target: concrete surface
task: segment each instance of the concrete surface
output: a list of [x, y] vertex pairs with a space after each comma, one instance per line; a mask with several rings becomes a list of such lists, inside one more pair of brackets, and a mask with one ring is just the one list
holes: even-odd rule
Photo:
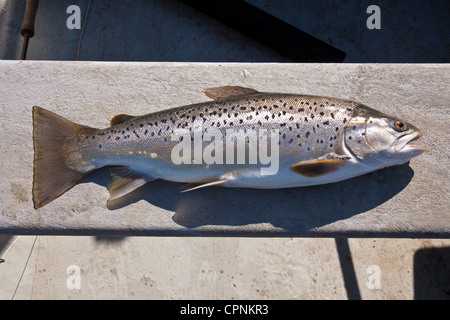
[[[1, 279], [0, 299], [237, 299], [412, 299], [416, 298], [437, 299], [448, 299], [450, 256], [449, 250], [442, 252], [450, 244], [450, 240], [426, 239], [349, 239], [348, 243], [342, 240], [324, 239], [274, 238], [269, 239], [233, 238], [138, 237], [110, 238], [55, 236], [38, 236], [27, 267], [21, 276], [35, 238], [34, 236], [25, 236], [19, 239], [6, 258], [7, 262], [0, 265]], [[341, 249], [347, 245], [350, 252]], [[77, 288], [75, 278], [79, 275]]]
[[[287, 58], [248, 38], [228, 27], [176, 0], [142, 0], [92, 1], [88, 11], [88, 0], [41, 0], [36, 20], [36, 36], [30, 40], [28, 59], [39, 60], [141, 61], [256, 62], [287, 62]], [[372, 0], [354, 1], [330, 0], [311, 1], [307, 0], [247, 0], [252, 4], [347, 53], [345, 62], [352, 63], [380, 62], [443, 63], [450, 61], [450, 49], [447, 44], [450, 37], [449, 18], [450, 2], [443, 0], [418, 0], [412, 1]], [[22, 40], [18, 32], [22, 23], [25, 1], [0, 0], [0, 58], [5, 59], [17, 59], [22, 45]], [[81, 10], [81, 19], [88, 15], [82, 30], [70, 30], [65, 26], [69, 15], [65, 12], [69, 5], [78, 5]], [[369, 30], [366, 25], [368, 6], [377, 4], [381, 11], [381, 30]]]
[[[3, 138], [0, 150], [2, 179], [0, 183], [0, 232], [17, 234], [174, 235], [315, 236], [448, 237], [450, 224], [449, 199], [448, 137], [449, 69], [448, 65], [396, 65], [244, 64], [164, 63], [35, 62], [1, 61], [0, 66], [1, 123], [0, 132]], [[33, 210], [31, 196], [33, 147], [32, 140], [31, 106], [37, 105], [47, 108], [76, 122], [95, 127], [105, 127], [112, 116], [121, 113], [140, 115], [172, 107], [209, 100], [201, 92], [203, 88], [230, 84], [247, 86], [262, 91], [301, 93], [339, 97], [358, 101], [390, 114], [394, 114], [418, 126], [424, 133], [421, 144], [429, 150], [406, 165], [389, 168], [343, 182], [316, 187], [273, 190], [211, 188], [180, 194], [180, 184], [158, 181], [149, 184], [137, 191], [125, 206], [116, 210], [106, 209], [108, 194], [106, 187], [110, 180], [108, 169], [100, 170], [87, 177], [78, 185], [50, 204], [38, 210]]]

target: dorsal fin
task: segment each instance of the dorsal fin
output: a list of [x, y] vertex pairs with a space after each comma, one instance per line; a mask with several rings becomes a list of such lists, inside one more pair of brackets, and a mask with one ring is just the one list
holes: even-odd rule
[[110, 120], [110, 126], [113, 126], [124, 122], [133, 118], [135, 117], [130, 115], [124, 114], [119, 114], [115, 116]]
[[239, 86], [224, 86], [220, 87], [208, 88], [203, 91], [205, 95], [214, 100], [222, 100], [234, 97], [249, 95], [254, 94], [259, 92], [253, 89]]

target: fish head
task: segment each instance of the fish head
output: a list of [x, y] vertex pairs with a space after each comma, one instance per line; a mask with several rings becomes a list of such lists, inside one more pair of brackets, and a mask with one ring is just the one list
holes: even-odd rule
[[425, 151], [422, 147], [417, 146], [411, 143], [422, 136], [422, 132], [417, 128], [411, 124], [398, 118], [392, 117], [363, 105], [360, 105], [353, 110], [352, 117], [345, 129], [345, 144], [348, 150], [363, 162], [382, 164], [384, 166], [399, 165], [407, 162], [412, 158], [419, 155]]

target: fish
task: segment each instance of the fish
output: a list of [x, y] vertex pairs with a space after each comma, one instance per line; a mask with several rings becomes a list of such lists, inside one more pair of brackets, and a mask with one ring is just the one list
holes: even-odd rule
[[119, 199], [145, 184], [157, 179], [187, 184], [183, 192], [214, 186], [242, 188], [269, 189], [303, 187], [337, 182], [387, 167], [404, 164], [422, 153], [425, 149], [412, 143], [423, 135], [419, 129], [405, 121], [378, 111], [360, 103], [344, 99], [300, 94], [260, 92], [251, 88], [236, 86], [223, 86], [203, 90], [211, 101], [188, 105], [139, 116], [120, 114], [113, 117], [108, 128], [99, 129], [75, 123], [57, 114], [38, 106], [33, 107], [33, 134], [34, 156], [33, 183], [33, 202], [35, 210], [45, 206], [73, 187], [85, 176], [95, 170], [107, 166], [111, 167], [111, 181], [108, 202]]

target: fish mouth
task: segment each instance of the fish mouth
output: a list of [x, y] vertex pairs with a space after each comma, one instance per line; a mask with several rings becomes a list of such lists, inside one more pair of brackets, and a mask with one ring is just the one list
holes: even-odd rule
[[416, 132], [402, 136], [398, 139], [393, 148], [395, 152], [413, 152], [419, 154], [420, 154], [426, 150], [424, 148], [414, 144], [410, 143], [419, 139], [423, 136], [422, 132], [418, 131], [416, 131]]

